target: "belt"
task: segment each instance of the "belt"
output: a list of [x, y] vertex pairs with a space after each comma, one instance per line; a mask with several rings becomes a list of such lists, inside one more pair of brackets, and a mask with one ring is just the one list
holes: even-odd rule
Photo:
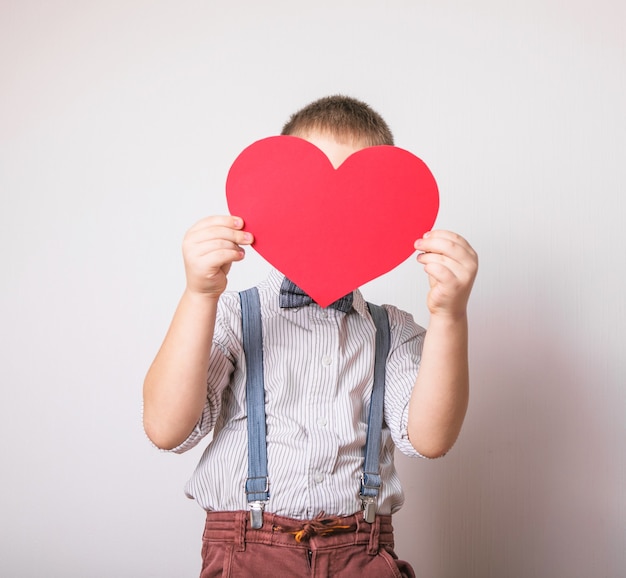
[[365, 522], [362, 511], [347, 517], [331, 517], [321, 514], [312, 520], [299, 520], [265, 512], [262, 528], [253, 528], [248, 511], [217, 512], [208, 511], [203, 537], [205, 541], [237, 543], [238, 549], [245, 550], [245, 543], [261, 543], [271, 545], [279, 545], [307, 549], [314, 547], [318, 549], [340, 545], [368, 545], [368, 549], [374, 552], [378, 551], [379, 545], [394, 546], [393, 528], [390, 515], [377, 515], [372, 523]]

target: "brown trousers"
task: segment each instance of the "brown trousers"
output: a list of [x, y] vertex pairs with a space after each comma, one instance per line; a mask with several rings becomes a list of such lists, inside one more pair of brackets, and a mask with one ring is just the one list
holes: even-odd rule
[[261, 529], [251, 529], [249, 521], [249, 513], [245, 511], [230, 512], [208, 512], [203, 537], [201, 578], [305, 578], [416, 578], [409, 563], [398, 560], [393, 550], [393, 529], [390, 516], [377, 516], [374, 523], [369, 524], [364, 521], [361, 513], [346, 517], [332, 519], [320, 517], [308, 522], [265, 513]]

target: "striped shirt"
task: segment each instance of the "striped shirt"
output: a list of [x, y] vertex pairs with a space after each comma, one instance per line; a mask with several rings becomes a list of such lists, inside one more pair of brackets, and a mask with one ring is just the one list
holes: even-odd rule
[[[317, 304], [295, 309], [280, 309], [278, 296], [283, 276], [273, 270], [268, 279], [259, 285], [263, 332], [268, 468], [270, 496], [266, 511], [298, 519], [311, 519], [322, 511], [329, 515], [350, 515], [362, 509], [359, 494], [370, 399], [373, 382], [375, 327], [361, 293], [354, 292], [354, 309], [347, 314], [330, 308], [322, 309]], [[220, 299], [207, 383], [207, 400], [201, 418], [188, 439], [172, 451], [180, 453], [193, 447], [210, 432], [214, 434], [185, 489], [186, 494], [206, 510], [226, 511], [248, 509], [244, 488], [247, 475], [247, 428], [245, 394], [246, 372], [243, 357], [240, 301], [237, 293], [225, 292]], [[412, 316], [391, 306], [385, 306], [389, 316], [391, 339], [387, 368], [380, 469], [383, 482], [378, 499], [378, 513], [391, 514], [400, 508], [405, 499], [393, 462], [394, 446], [408, 456], [418, 456], [407, 436], [408, 403], [418, 369], [425, 330], [414, 323]]]

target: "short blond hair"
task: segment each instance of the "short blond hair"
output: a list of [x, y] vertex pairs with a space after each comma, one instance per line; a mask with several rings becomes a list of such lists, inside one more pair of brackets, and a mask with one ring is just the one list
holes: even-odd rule
[[367, 104], [354, 98], [342, 95], [333, 95], [316, 100], [292, 115], [283, 128], [281, 134], [305, 137], [313, 132], [325, 133], [349, 142], [358, 142], [367, 146], [386, 145], [393, 145], [394, 141], [392, 133], [384, 119]]

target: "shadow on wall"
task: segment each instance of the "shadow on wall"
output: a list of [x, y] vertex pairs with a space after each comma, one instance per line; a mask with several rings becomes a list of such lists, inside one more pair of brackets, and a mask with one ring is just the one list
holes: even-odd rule
[[418, 574], [431, 577], [498, 578], [619, 576], [624, 569], [619, 513], [613, 501], [624, 492], [619, 486], [618, 466], [610, 448], [615, 442], [606, 394], [602, 395], [603, 380], [607, 379], [606, 361], [581, 347], [588, 346], [579, 334], [564, 334], [553, 310], [543, 306], [530, 310], [490, 309], [488, 317], [473, 316], [472, 399], [465, 427], [457, 446], [443, 460], [415, 462], [399, 458], [399, 467], [407, 495], [407, 504], [396, 518], [396, 526], [402, 528], [397, 541], [398, 553], [414, 563]]

